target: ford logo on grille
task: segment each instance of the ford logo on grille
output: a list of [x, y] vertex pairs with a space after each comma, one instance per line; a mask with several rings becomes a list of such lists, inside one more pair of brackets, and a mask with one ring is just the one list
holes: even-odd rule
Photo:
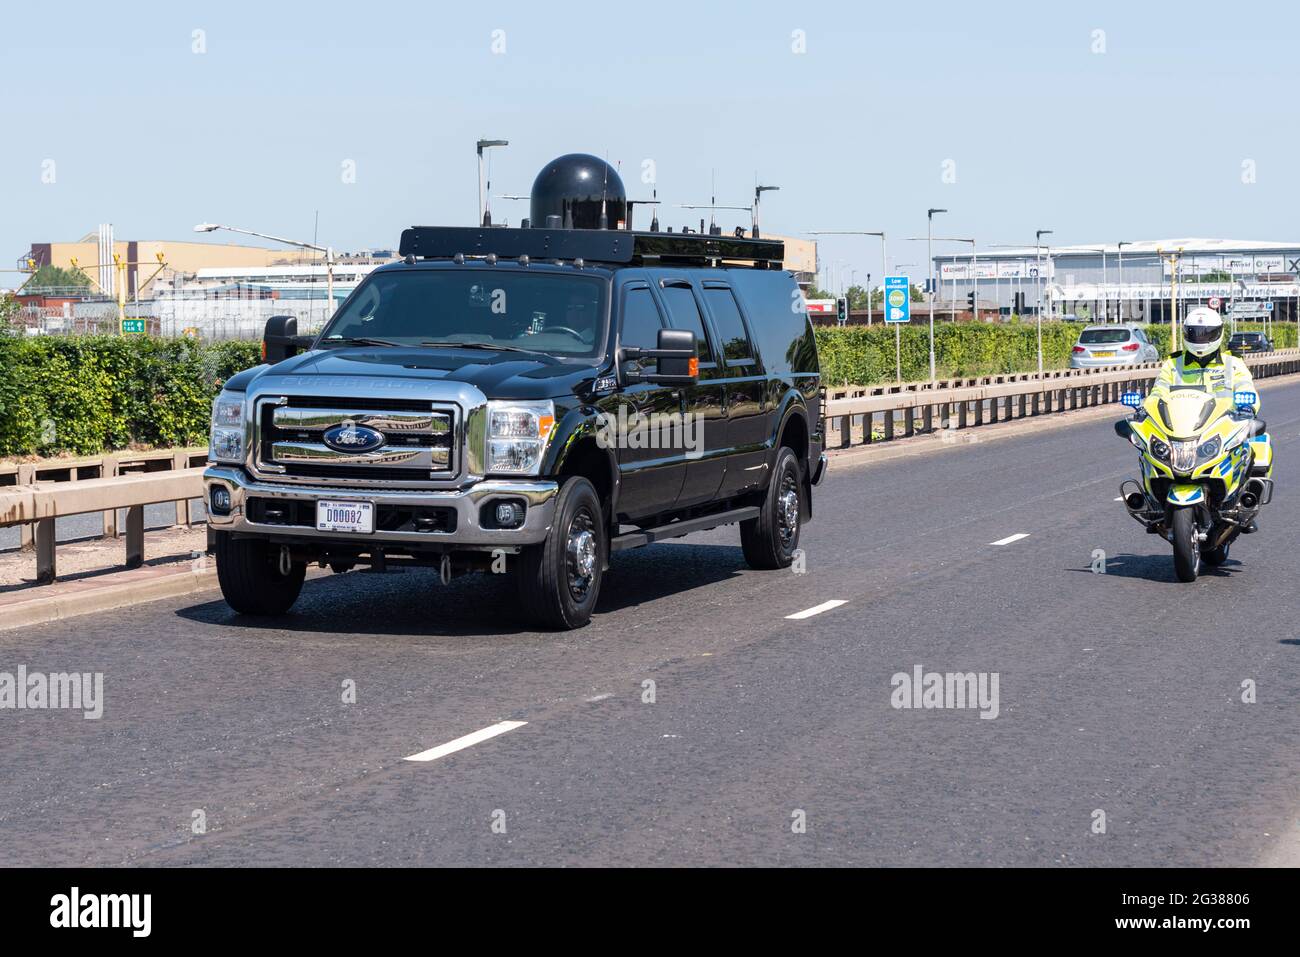
[[385, 444], [385, 434], [368, 427], [349, 424], [344, 424], [326, 430], [323, 435], [324, 444], [335, 451], [356, 453], [376, 450]]

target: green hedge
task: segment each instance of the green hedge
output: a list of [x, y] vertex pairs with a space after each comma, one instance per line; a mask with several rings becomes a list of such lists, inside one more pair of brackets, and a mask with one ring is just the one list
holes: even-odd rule
[[[206, 443], [211, 401], [221, 383], [237, 372], [258, 363], [260, 343], [238, 341], [204, 344], [192, 339], [109, 336], [20, 336], [0, 333], [0, 457], [71, 453], [88, 455], [135, 446], [176, 447]], [[940, 376], [974, 376], [1036, 369], [1036, 327], [1032, 321], [1004, 323], [936, 323], [936, 357]], [[894, 380], [894, 330], [877, 325], [816, 328], [823, 380], [827, 385], [870, 384]], [[928, 326], [920, 321], [901, 328], [903, 380], [928, 379]], [[1044, 356], [1048, 368], [1065, 367], [1081, 326], [1050, 321], [1043, 324]], [[1274, 330], [1276, 346], [1283, 349], [1296, 346], [1296, 325], [1279, 323]], [[1165, 355], [1168, 340], [1168, 326], [1148, 326], [1148, 333]], [[1261, 326], [1240, 324], [1240, 330], [1258, 330]]]
[[260, 343], [237, 341], [207, 344], [186, 338], [99, 336], [36, 336], [0, 335], [0, 457], [69, 453], [92, 454], [135, 446], [174, 447], [205, 444], [207, 437], [211, 402], [221, 383], [235, 373], [258, 363]]
[[[936, 366], [939, 377], [986, 375], [1037, 370], [1037, 326], [1032, 320], [997, 323], [935, 323]], [[895, 381], [895, 354], [894, 329], [877, 324], [872, 326], [815, 326], [823, 381], [829, 386], [864, 385]], [[928, 324], [922, 319], [900, 327], [900, 350], [903, 382], [929, 379]], [[1082, 327], [1079, 323], [1043, 322], [1044, 367], [1061, 368], [1068, 366], [1072, 348]], [[1280, 323], [1273, 328], [1275, 345], [1279, 348], [1295, 348], [1298, 333], [1294, 324]], [[1169, 330], [1167, 325], [1146, 326], [1149, 337], [1164, 357], [1168, 352]], [[1261, 331], [1262, 325], [1238, 323], [1238, 331]]]

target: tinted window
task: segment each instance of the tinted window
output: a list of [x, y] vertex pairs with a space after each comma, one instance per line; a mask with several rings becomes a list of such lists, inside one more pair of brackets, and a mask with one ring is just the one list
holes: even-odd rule
[[650, 349], [656, 348], [658, 343], [658, 333], [663, 325], [649, 288], [634, 288], [626, 291], [621, 325], [620, 346], [625, 347], [636, 347]]
[[724, 356], [728, 360], [740, 360], [753, 358], [753, 350], [740, 312], [732, 292], [729, 288], [705, 287], [704, 292], [705, 299], [713, 318]]
[[365, 281], [324, 330], [322, 343], [365, 337], [390, 340], [404, 345], [474, 343], [514, 347], [557, 355], [596, 355], [603, 344], [605, 282], [595, 278], [536, 271], [469, 269], [419, 269], [378, 271]]
[[701, 361], [711, 360], [702, 319], [692, 291], [688, 286], [670, 285], [662, 288], [662, 294], [669, 313], [669, 321], [673, 328], [694, 331], [697, 343], [697, 355]]
[[751, 330], [766, 373], [779, 375], [784, 372], [816, 372], [818, 368], [816, 345], [803, 297], [789, 272], [739, 269], [731, 271], [730, 278], [738, 300], [743, 304], [751, 324]]
[[1126, 329], [1087, 329], [1080, 334], [1079, 343], [1084, 344], [1113, 344], [1127, 342], [1130, 337], [1130, 331]]

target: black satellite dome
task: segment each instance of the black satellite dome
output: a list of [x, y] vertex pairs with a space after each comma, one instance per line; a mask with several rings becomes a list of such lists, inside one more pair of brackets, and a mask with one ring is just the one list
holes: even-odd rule
[[530, 225], [534, 228], [621, 228], [626, 219], [627, 202], [624, 185], [617, 171], [604, 160], [590, 154], [574, 153], [561, 156], [545, 165], [535, 180], [530, 195]]

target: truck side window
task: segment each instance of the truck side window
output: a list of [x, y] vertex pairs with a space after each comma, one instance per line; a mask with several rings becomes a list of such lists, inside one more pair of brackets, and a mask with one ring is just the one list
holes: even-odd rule
[[[625, 289], [619, 341], [621, 347], [635, 347], [647, 349], [657, 348], [659, 330], [664, 327], [659, 312], [648, 287], [641, 286]], [[653, 365], [655, 360], [647, 360], [643, 365]]]
[[661, 284], [663, 297], [669, 313], [670, 324], [677, 329], [689, 330], [695, 333], [697, 345], [697, 356], [702, 364], [707, 361], [713, 361], [702, 319], [693, 293], [688, 283], [681, 280], [662, 280]]
[[704, 291], [705, 299], [713, 318], [727, 365], [751, 364], [755, 353], [731, 288], [718, 286], [705, 286]]

